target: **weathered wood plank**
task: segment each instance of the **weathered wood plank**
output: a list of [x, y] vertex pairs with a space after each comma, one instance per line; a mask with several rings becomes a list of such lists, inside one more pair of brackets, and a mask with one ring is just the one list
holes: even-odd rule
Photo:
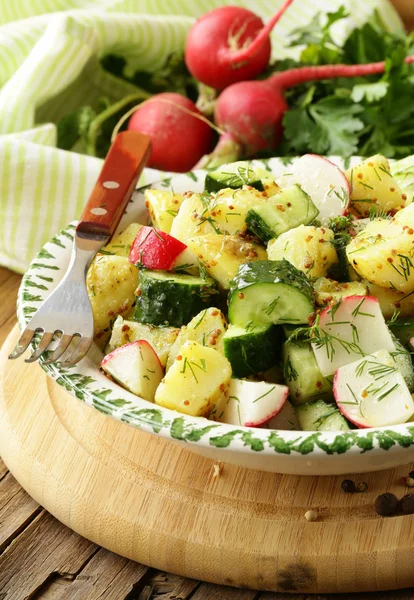
[[0, 557], [0, 591], [2, 600], [22, 600], [32, 596], [48, 579], [55, 572], [75, 576], [97, 550], [99, 547], [73, 532], [44, 511], [40, 514], [4, 552]]
[[145, 576], [148, 572], [149, 568], [114, 554], [104, 549], [100, 549], [86, 565], [69, 586], [66, 586], [65, 590], [59, 600], [102, 600], [115, 598], [124, 599]]
[[191, 600], [255, 600], [259, 597], [259, 592], [251, 590], [246, 590], [226, 587], [207, 583], [202, 583], [193, 596], [191, 596]]
[[[162, 600], [189, 600], [195, 591], [201, 584], [199, 581], [182, 577], [161, 571], [151, 569], [145, 581], [145, 584], [140, 593], [137, 600], [147, 600], [151, 599]], [[135, 599], [135, 596], [130, 597]]]
[[175, 585], [171, 592], [164, 594], [159, 597], [159, 600], [189, 600], [193, 593], [201, 584], [200, 582], [192, 579], [182, 578], [178, 577]]
[[15, 538], [16, 538], [23, 529], [41, 512], [41, 508], [20, 486], [9, 472], [0, 482], [0, 552]]

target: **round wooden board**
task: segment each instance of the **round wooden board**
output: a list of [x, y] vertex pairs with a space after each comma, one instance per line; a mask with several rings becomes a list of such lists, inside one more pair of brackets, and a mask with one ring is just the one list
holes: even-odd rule
[[[126, 557], [157, 568], [189, 577], [217, 583], [263, 590], [319, 593], [371, 591], [414, 586], [414, 516], [399, 516], [386, 519], [377, 517], [373, 508], [375, 497], [381, 492], [392, 491], [400, 497], [407, 492], [401, 482], [409, 467], [369, 474], [354, 479], [368, 481], [368, 492], [352, 495], [342, 493], [340, 486], [342, 477], [300, 477], [252, 471], [223, 463], [219, 477], [214, 475], [214, 462], [187, 450], [181, 446], [145, 433], [109, 418], [72, 397], [48, 378], [38, 365], [27, 365], [21, 360], [8, 362], [7, 357], [17, 338], [16, 328], [6, 341], [0, 354], [0, 453], [11, 472], [33, 498], [69, 527], [92, 541]], [[318, 522], [307, 522], [303, 515], [311, 507], [319, 513]]]

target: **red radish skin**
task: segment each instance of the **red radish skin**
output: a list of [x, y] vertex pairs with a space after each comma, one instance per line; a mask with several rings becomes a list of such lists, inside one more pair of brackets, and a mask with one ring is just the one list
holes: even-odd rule
[[178, 256], [187, 249], [186, 245], [172, 236], [152, 227], [144, 226], [139, 231], [131, 247], [129, 257], [129, 261], [135, 265], [141, 265], [147, 268], [161, 270], [171, 270]]
[[114, 380], [132, 393], [137, 395], [153, 403], [156, 390], [164, 374], [164, 370], [157, 354], [150, 344], [145, 340], [137, 340], [137, 341], [127, 344], [116, 349], [105, 357], [101, 363], [102, 370]]
[[158, 356], [153, 348], [147, 340], [136, 340], [136, 341], [125, 344], [121, 347], [117, 348], [103, 358], [101, 362], [101, 367], [105, 367], [109, 363], [110, 363], [114, 356], [125, 353], [129, 348], [141, 347], [145, 347], [150, 354], [154, 356], [154, 361], [156, 358], [157, 365], [159, 365], [160, 369], [163, 369], [162, 363], [160, 361]]
[[[303, 67], [292, 69], [278, 73], [266, 80], [246, 81], [236, 83], [228, 87], [220, 94], [215, 107], [215, 121], [219, 128], [226, 132], [226, 156], [231, 155], [233, 160], [237, 160], [243, 156], [249, 157], [264, 150], [269, 151], [275, 150], [282, 137], [283, 129], [283, 116], [289, 107], [284, 97], [284, 90], [306, 82], [341, 77], [352, 77], [383, 73], [385, 66], [385, 62], [381, 62], [358, 65], [327, 65]], [[200, 168], [212, 165], [217, 166], [223, 163], [222, 140], [219, 140], [217, 147], [210, 156], [205, 156], [196, 166]], [[408, 56], [405, 62], [409, 64], [414, 62], [414, 56]], [[231, 137], [234, 145], [228, 142]]]
[[271, 53], [271, 45], [269, 34], [293, 0], [286, 0], [280, 9], [265, 26], [260, 18], [248, 9], [236, 6], [229, 6], [219, 7], [207, 13], [197, 20], [191, 29], [186, 40], [185, 59], [188, 68], [192, 75], [201, 82], [213, 88], [220, 90], [234, 83], [255, 78], [264, 71], [269, 62]]
[[279, 414], [283, 408], [287, 400], [289, 394], [289, 390], [286, 390], [283, 401], [282, 401], [281, 405], [270, 414], [265, 417], [262, 419], [256, 422], [252, 422], [246, 421], [245, 425], [243, 426], [250, 427], [260, 427], [264, 425]]
[[147, 166], [167, 171], [184, 172], [191, 170], [196, 162], [211, 149], [213, 138], [213, 129], [205, 122], [193, 115], [203, 116], [192, 101], [178, 93], [162, 93], [154, 96], [139, 108], [132, 116], [128, 124], [128, 130], [137, 131], [146, 134], [151, 138], [152, 150]]

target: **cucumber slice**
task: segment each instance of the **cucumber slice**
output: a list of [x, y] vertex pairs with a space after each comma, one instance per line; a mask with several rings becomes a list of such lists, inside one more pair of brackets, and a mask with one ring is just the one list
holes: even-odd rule
[[296, 415], [302, 430], [307, 431], [345, 431], [351, 428], [346, 420], [341, 414], [339, 410], [335, 405], [326, 403], [322, 400], [318, 400], [304, 404], [296, 408]]
[[407, 317], [405, 318], [398, 319], [392, 323], [388, 323], [388, 325], [395, 337], [405, 346], [409, 346], [410, 339], [414, 337], [414, 317]]
[[332, 383], [329, 379], [323, 376], [318, 366], [313, 352], [309, 343], [297, 341], [292, 341], [283, 345], [283, 365], [284, 379], [289, 388], [291, 402], [295, 405], [300, 405], [307, 402], [312, 398], [318, 397], [333, 398]]
[[248, 185], [260, 191], [266, 190], [260, 178], [267, 177], [268, 173], [262, 169], [253, 169], [248, 161], [239, 161], [234, 163], [223, 165], [218, 169], [207, 174], [205, 180], [204, 190], [209, 193], [217, 192], [221, 189], [227, 188], [236, 189], [240, 188], [244, 185]]
[[217, 293], [216, 284], [213, 279], [197, 277], [184, 274], [176, 274], [169, 272], [149, 270], [139, 270], [139, 283], [136, 293], [137, 297], [134, 316], [134, 320], [144, 323], [150, 323], [154, 325], [167, 325], [175, 327], [180, 327], [190, 321], [193, 317], [211, 304]]
[[240, 378], [264, 371], [270, 368], [276, 363], [278, 356], [279, 337], [277, 327], [272, 325], [267, 327], [251, 327], [245, 328], [233, 325], [230, 325], [223, 338], [223, 343], [224, 353], [231, 364], [232, 370], [234, 376]]
[[414, 369], [412, 361], [410, 352], [406, 349], [396, 336], [392, 333], [393, 340], [396, 348], [395, 352], [391, 352], [391, 356], [392, 356], [397, 366], [403, 377], [410, 392], [414, 392]]
[[306, 225], [312, 222], [317, 216], [319, 212], [309, 196], [296, 184], [282, 190], [276, 195], [271, 198], [268, 203], [256, 206], [249, 210], [247, 214], [246, 221], [248, 228], [256, 235], [265, 242], [277, 237], [283, 233], [302, 224]]
[[266, 326], [280, 323], [307, 324], [309, 315], [314, 311], [314, 299], [311, 286], [306, 276], [286, 260], [276, 261], [260, 260], [241, 265], [236, 275], [230, 283], [228, 318], [232, 324], [245, 327], [252, 323], [257, 326]]

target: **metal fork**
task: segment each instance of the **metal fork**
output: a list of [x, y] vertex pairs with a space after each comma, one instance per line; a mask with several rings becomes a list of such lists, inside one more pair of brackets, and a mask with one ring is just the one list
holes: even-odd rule
[[[36, 333], [41, 333], [40, 341], [26, 362], [31, 363], [41, 358], [55, 337], [60, 337], [56, 348], [43, 364], [49, 364], [60, 361], [63, 366], [71, 366], [77, 363], [86, 355], [93, 341], [94, 325], [92, 309], [86, 287], [86, 275], [89, 267], [97, 252], [110, 240], [116, 229], [134, 190], [139, 177], [149, 157], [151, 148], [149, 138], [137, 132], [125, 131], [117, 136], [107, 155], [101, 172], [77, 226], [70, 263], [66, 274], [63, 279], [30, 320], [9, 358], [14, 359], [22, 355], [31, 343]], [[65, 353], [66, 359], [60, 360]]]

